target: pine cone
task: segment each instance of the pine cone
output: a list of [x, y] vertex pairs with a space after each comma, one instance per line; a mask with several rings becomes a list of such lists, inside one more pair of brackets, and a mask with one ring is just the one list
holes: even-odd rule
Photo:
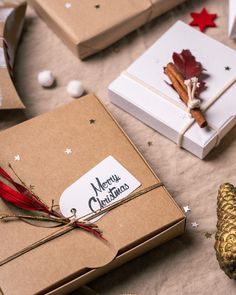
[[218, 219], [217, 224], [217, 230], [215, 238], [216, 239], [215, 244], [216, 256], [220, 266], [223, 271], [232, 279], [236, 279], [236, 189], [232, 184], [227, 183], [221, 185], [218, 192], [217, 207], [217, 215]]

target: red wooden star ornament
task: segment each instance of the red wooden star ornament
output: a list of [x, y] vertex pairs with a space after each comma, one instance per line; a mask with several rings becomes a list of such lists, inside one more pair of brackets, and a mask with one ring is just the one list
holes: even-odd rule
[[189, 24], [189, 25], [194, 26], [198, 26], [201, 31], [204, 31], [206, 27], [216, 27], [216, 23], [215, 25], [214, 20], [217, 16], [217, 14], [212, 14], [208, 13], [208, 11], [204, 8], [203, 8], [200, 13], [192, 12], [191, 15], [193, 19]]

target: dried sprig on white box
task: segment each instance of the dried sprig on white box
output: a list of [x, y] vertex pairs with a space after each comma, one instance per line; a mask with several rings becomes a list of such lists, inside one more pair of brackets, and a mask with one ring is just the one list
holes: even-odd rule
[[[170, 139], [176, 143], [180, 143], [182, 147], [202, 159], [214, 148], [236, 123], [236, 101], [235, 97], [236, 87], [236, 52], [223, 44], [194, 29], [179, 20], [175, 25], [170, 28], [160, 39], [130, 66], [115, 80], [109, 85], [109, 94], [112, 102]], [[206, 70], [204, 79], [207, 87], [200, 95], [201, 103], [201, 107], [208, 123], [208, 127], [200, 128], [189, 115], [188, 109], [180, 99], [178, 93], [165, 82], [170, 82], [162, 69], [171, 61], [174, 52], [180, 52], [184, 49], [189, 49]]]

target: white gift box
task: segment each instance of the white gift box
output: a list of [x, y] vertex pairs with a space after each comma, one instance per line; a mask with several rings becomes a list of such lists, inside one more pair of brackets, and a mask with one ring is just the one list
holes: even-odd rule
[[[182, 147], [202, 159], [217, 145], [224, 136], [236, 124], [236, 52], [219, 42], [194, 29], [179, 20], [175, 25], [170, 28], [160, 39], [130, 66], [115, 80], [109, 85], [109, 97], [112, 102], [178, 144]], [[189, 49], [199, 63], [200, 61], [207, 73], [205, 80], [207, 86], [200, 96], [202, 101], [201, 108], [204, 112], [209, 126], [201, 129], [195, 121], [191, 118], [186, 107], [179, 97], [176, 91], [165, 82], [169, 82], [168, 77], [164, 74], [163, 69], [168, 63], [172, 61], [172, 54], [175, 52], [179, 53], [184, 49]]]
[[235, 39], [236, 37], [236, 1], [234, 0], [229, 0], [229, 23], [228, 25], [229, 29], [228, 34], [229, 32], [229, 37], [233, 39]]

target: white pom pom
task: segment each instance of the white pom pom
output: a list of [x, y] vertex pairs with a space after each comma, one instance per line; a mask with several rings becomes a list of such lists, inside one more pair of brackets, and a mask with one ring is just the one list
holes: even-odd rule
[[81, 81], [77, 80], [73, 80], [69, 82], [67, 86], [67, 91], [70, 95], [72, 97], [76, 98], [81, 96], [84, 92], [84, 88]]
[[38, 77], [38, 83], [43, 87], [48, 87], [52, 86], [55, 80], [54, 76], [52, 75], [51, 71], [47, 70], [46, 70], [39, 72]]

